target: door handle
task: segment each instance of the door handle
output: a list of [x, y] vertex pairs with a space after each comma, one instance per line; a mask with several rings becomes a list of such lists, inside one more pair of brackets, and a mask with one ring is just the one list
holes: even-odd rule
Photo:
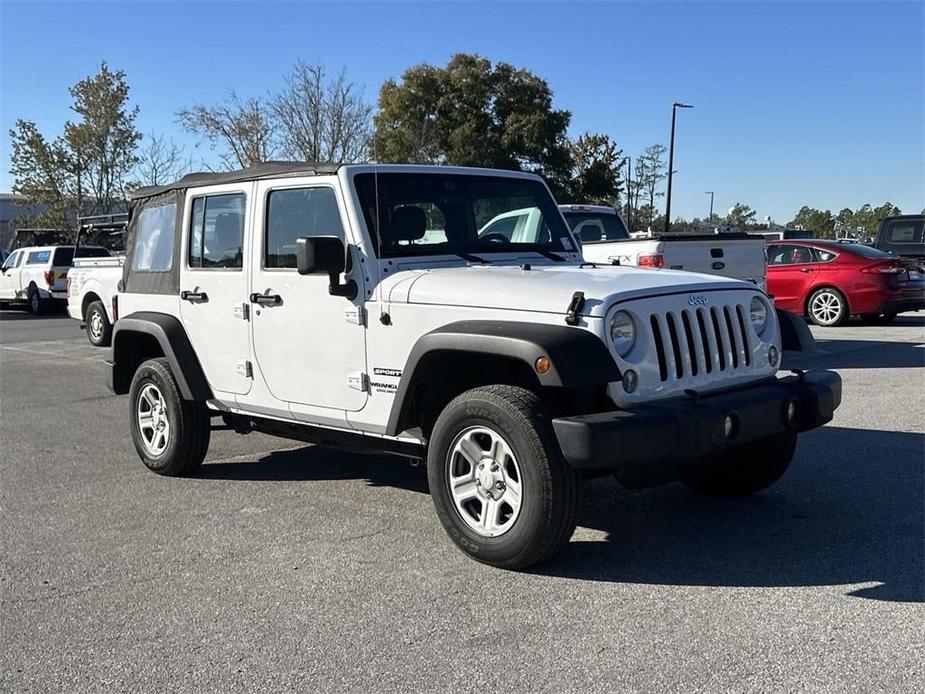
[[195, 303], [199, 302], [204, 303], [208, 301], [208, 295], [204, 292], [194, 292], [183, 290], [180, 294], [180, 299]]
[[252, 293], [249, 298], [251, 302], [263, 306], [270, 306], [282, 304], [282, 297], [277, 294], [266, 294]]
[[807, 273], [813, 272], [811, 268], [801, 268], [800, 272]]

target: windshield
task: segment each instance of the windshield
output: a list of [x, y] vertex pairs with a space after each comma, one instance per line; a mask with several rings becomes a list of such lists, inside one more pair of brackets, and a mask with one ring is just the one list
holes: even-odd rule
[[[355, 185], [374, 247], [383, 258], [414, 255], [464, 254], [480, 254], [511, 251], [572, 252], [576, 247], [554, 201], [543, 184], [534, 180], [507, 177], [434, 173], [364, 173], [355, 175]], [[376, 212], [378, 206], [382, 239], [380, 244], [376, 237]]]
[[629, 235], [622, 219], [617, 214], [598, 212], [565, 212], [564, 215], [572, 231], [580, 238], [583, 243], [592, 243], [606, 241], [629, 239]]

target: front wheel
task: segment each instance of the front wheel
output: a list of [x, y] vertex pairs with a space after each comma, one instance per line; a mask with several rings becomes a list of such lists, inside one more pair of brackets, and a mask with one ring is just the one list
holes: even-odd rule
[[89, 341], [95, 346], [104, 347], [110, 345], [112, 332], [112, 326], [106, 314], [105, 309], [101, 301], [94, 301], [88, 306], [85, 317], [86, 330]]
[[528, 390], [510, 386], [497, 385], [471, 389], [449, 403], [437, 419], [430, 441], [427, 460], [429, 485], [437, 513], [447, 533], [464, 552], [480, 562], [507, 569], [524, 568], [550, 557], [566, 544], [575, 528], [581, 488], [581, 477], [562, 457], [550, 420], [537, 396]]
[[181, 476], [190, 474], [201, 464], [208, 448], [211, 428], [209, 413], [204, 402], [184, 400], [166, 359], [159, 358], [146, 361], [139, 366], [133, 378], [130, 390], [130, 424], [133, 442], [139, 456], [147, 467], [154, 472], [167, 476]]
[[797, 433], [788, 432], [774, 436], [743, 446], [724, 456], [718, 461], [706, 465], [682, 480], [685, 485], [697, 492], [707, 495], [733, 497], [747, 496], [763, 490], [777, 482], [787, 470], [793, 457], [797, 440]]
[[830, 327], [844, 324], [850, 317], [847, 301], [842, 293], [833, 288], [826, 287], [817, 290], [811, 295], [807, 303], [807, 312], [811, 321], [817, 325], [824, 327]]

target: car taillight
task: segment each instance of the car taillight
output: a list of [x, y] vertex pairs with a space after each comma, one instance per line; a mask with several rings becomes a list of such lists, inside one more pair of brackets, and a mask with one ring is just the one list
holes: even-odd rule
[[640, 267], [645, 267], [664, 268], [664, 254], [642, 254], [637, 257], [637, 265]]
[[114, 295], [111, 300], [112, 313], [113, 323], [118, 319], [118, 296]]
[[888, 261], [887, 262], [875, 264], [861, 269], [861, 272], [873, 274], [898, 274], [906, 272], [905, 266], [896, 264]]
[[50, 286], [54, 285], [54, 270], [48, 270], [43, 273], [46, 284]]

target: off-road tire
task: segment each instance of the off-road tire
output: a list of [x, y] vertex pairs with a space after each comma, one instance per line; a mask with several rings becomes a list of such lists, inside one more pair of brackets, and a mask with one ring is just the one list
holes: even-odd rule
[[682, 480], [685, 485], [696, 492], [711, 496], [736, 497], [752, 495], [769, 487], [779, 480], [787, 470], [792, 460], [797, 440], [797, 433], [788, 432], [763, 439], [736, 449], [734, 453], [724, 455], [714, 462], [707, 464]]
[[30, 311], [35, 315], [42, 315], [46, 310], [46, 303], [42, 298], [37, 288], [33, 285], [28, 289], [27, 298], [27, 305]]
[[[88, 340], [95, 346], [100, 347], [105, 347], [111, 345], [112, 331], [112, 325], [109, 320], [102, 301], [94, 301], [87, 308], [84, 318]], [[97, 316], [99, 320], [98, 327], [94, 327]]]
[[[472, 389], [458, 396], [445, 407], [437, 419], [429, 443], [427, 461], [429, 486], [438, 517], [453, 542], [475, 560], [505, 569], [521, 569], [547, 559], [566, 545], [575, 528], [581, 493], [581, 475], [563, 459], [550, 419], [538, 397], [526, 389], [504, 385], [493, 385]], [[504, 438], [517, 460], [521, 476], [521, 502], [519, 514], [510, 529], [496, 537], [485, 537], [473, 531], [460, 516], [450, 492], [448, 476], [451, 447], [462, 431], [474, 426], [489, 428]]]
[[[843, 325], [848, 322], [850, 315], [848, 303], [844, 295], [838, 290], [832, 287], [822, 287], [812, 293], [806, 303], [806, 313], [810, 320], [815, 324], [822, 327], [834, 327]], [[838, 308], [833, 317], [828, 319], [822, 317], [823, 312], [815, 308], [816, 303], [825, 300], [837, 303]]]
[[[155, 473], [166, 476], [186, 476], [195, 471], [203, 461], [209, 445], [211, 428], [209, 412], [204, 402], [184, 400], [166, 359], [157, 358], [143, 362], [134, 374], [129, 395], [130, 408], [129, 413], [131, 434], [137, 453], [146, 466]], [[170, 433], [166, 447], [160, 455], [152, 455], [145, 445], [137, 413], [140, 394], [148, 383], [154, 384], [163, 397]]]

